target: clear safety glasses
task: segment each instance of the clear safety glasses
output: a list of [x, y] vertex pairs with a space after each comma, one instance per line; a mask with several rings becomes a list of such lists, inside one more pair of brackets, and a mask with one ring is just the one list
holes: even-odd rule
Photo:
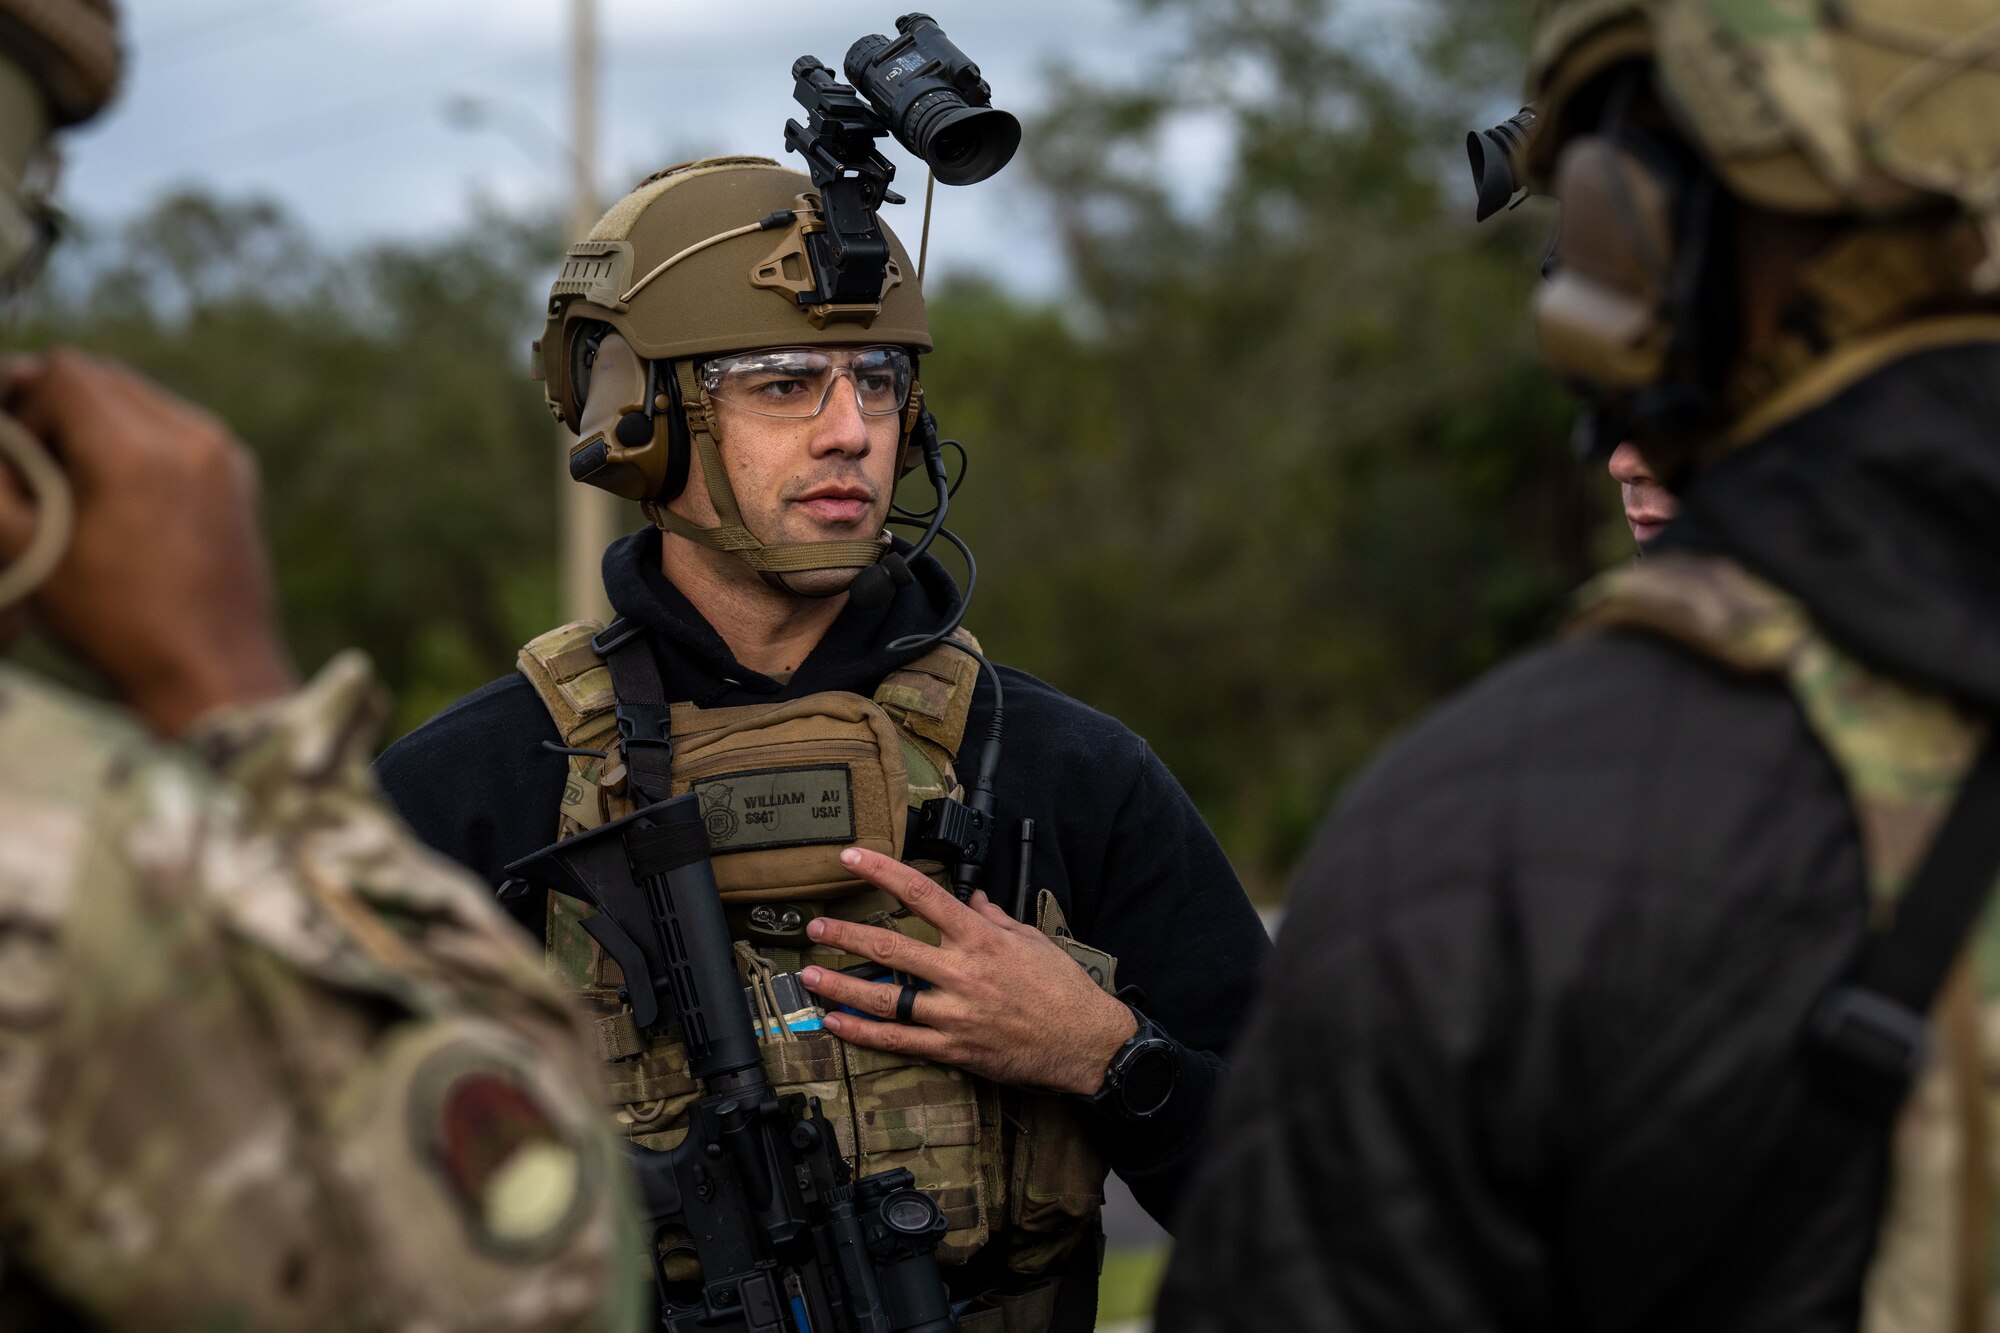
[[703, 386], [713, 399], [761, 415], [784, 418], [812, 418], [822, 413], [839, 378], [850, 379], [862, 414], [884, 417], [904, 409], [910, 394], [913, 372], [910, 355], [900, 347], [870, 347], [855, 349], [792, 348], [770, 349], [711, 359], [702, 368]]

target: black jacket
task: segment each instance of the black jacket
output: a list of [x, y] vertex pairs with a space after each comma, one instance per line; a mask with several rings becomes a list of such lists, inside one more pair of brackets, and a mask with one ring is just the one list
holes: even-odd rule
[[[1178, 1255], [1161, 1300], [1162, 1329], [1465, 1330], [1830, 1330], [1854, 1328], [1886, 1178], [1886, 1135], [1836, 1111], [1807, 1075], [1800, 1033], [1810, 1006], [1850, 965], [1863, 938], [1866, 895], [1859, 835], [1838, 773], [1782, 685], [1741, 678], [1653, 636], [1608, 634], [1540, 650], [1496, 672], [1418, 724], [1353, 785], [1328, 821], [1296, 882], [1269, 984], [1238, 1051], [1199, 1177], [1184, 1198]], [[1802, 598], [1831, 635], [1877, 666], [2000, 712], [2000, 347], [1981, 343], [1901, 360], [1703, 475], [1668, 543], [1729, 553]]]
[[[1242, 1020], [1270, 945], [1221, 850], [1184, 793], [1145, 742], [1117, 721], [1075, 702], [1032, 676], [1001, 666], [1004, 688], [1003, 748], [996, 783], [998, 830], [985, 874], [1003, 902], [1017, 879], [1020, 818], [1036, 820], [1031, 885], [1054, 893], [1077, 937], [1119, 958], [1118, 982], [1141, 987], [1145, 1012], [1184, 1047], [1180, 1079], [1170, 1104], [1144, 1126], [1104, 1126], [1098, 1145], [1141, 1203], [1158, 1219], [1169, 1219], [1226, 1052]], [[555, 726], [524, 676], [493, 681], [389, 748], [376, 767], [384, 789], [423, 841], [497, 885], [504, 865], [553, 840], [567, 761], [543, 745], [559, 741]], [[917, 581], [873, 613], [849, 605], [785, 685], [738, 665], [721, 637], [660, 573], [660, 535], [650, 528], [621, 540], [605, 553], [605, 586], [616, 612], [648, 627], [670, 696], [713, 708], [782, 700], [835, 689], [870, 695], [885, 674], [914, 655], [886, 650], [895, 638], [937, 628], [958, 594], [941, 566], [927, 557], [914, 563]], [[986, 734], [992, 706], [992, 682], [982, 676], [966, 731], [966, 760]], [[544, 908], [539, 897], [516, 908], [524, 926], [540, 934]]]

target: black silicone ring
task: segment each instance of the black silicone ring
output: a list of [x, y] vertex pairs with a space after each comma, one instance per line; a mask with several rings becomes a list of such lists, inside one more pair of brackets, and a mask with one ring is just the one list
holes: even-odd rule
[[913, 1010], [915, 1001], [919, 991], [913, 984], [903, 984], [900, 989], [896, 1005], [895, 1014], [897, 1021], [904, 1023], [913, 1023]]

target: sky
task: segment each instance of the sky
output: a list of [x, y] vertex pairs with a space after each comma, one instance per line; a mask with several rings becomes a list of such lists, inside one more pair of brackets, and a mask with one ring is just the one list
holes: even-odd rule
[[[129, 217], [168, 189], [191, 184], [232, 196], [268, 195], [329, 244], [436, 233], [462, 222], [481, 198], [514, 208], [555, 206], [567, 191], [569, 0], [126, 0], [128, 75], [121, 99], [107, 116], [73, 136], [64, 183], [65, 205], [98, 223]], [[694, 4], [681, 0], [598, 0], [600, 188], [606, 203], [655, 168], [711, 152], [759, 152], [783, 159], [783, 122], [801, 111], [791, 98], [791, 61], [810, 52], [837, 69], [848, 46], [865, 32], [893, 33], [898, 6], [842, 0], [763, 0]], [[1126, 0], [1012, 0], [1005, 4], [932, 1], [931, 12], [994, 85], [995, 104], [1024, 115], [1038, 106], [1046, 69], [1059, 62], [1112, 81], [1129, 77], [1145, 51], [1170, 39]], [[939, 187], [932, 242], [935, 271], [978, 269], [1024, 291], [1054, 291], [1063, 276], [1045, 211], [1019, 163], [977, 187]], [[1196, 132], [1174, 147], [1185, 189], [1197, 192], [1220, 172], [1224, 144]], [[912, 245], [920, 228], [921, 164], [885, 140], [910, 205], [887, 216]], [[476, 98], [483, 125], [454, 125], [448, 104]]]

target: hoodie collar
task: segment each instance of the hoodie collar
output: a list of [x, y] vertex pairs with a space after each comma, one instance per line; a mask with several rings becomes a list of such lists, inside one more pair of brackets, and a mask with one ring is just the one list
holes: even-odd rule
[[1802, 600], [1828, 634], [1858, 655], [1898, 675], [1941, 689], [1987, 712], [2000, 711], [2000, 342], [1989, 341], [1916, 352], [1856, 384], [1702, 472], [1689, 490], [1683, 515], [1662, 538], [1661, 545], [1728, 554]]
[[[724, 638], [661, 572], [662, 533], [652, 526], [624, 536], [607, 549], [601, 563], [606, 592], [616, 614], [647, 629], [670, 696], [708, 707], [788, 699], [829, 690], [870, 696], [885, 675], [922, 654], [890, 651], [886, 645], [906, 635], [931, 633], [947, 619], [959, 596], [956, 586], [939, 562], [927, 555], [910, 563], [913, 580], [883, 606], [863, 611], [850, 601], [788, 682], [782, 683], [737, 663]], [[907, 557], [910, 545], [897, 538], [893, 546]]]

